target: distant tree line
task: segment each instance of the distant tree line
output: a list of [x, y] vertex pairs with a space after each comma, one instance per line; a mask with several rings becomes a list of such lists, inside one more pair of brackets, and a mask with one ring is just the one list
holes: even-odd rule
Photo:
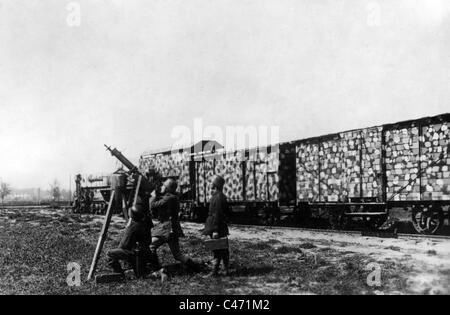
[[10, 184], [2, 181], [0, 181], [0, 197], [1, 205], [18, 205], [50, 203], [55, 202], [53, 203], [67, 202], [72, 200], [72, 192], [68, 190], [62, 189], [58, 181], [54, 180], [49, 186], [49, 189], [42, 190], [38, 188], [30, 189], [13, 189]]
[[4, 182], [0, 182], [0, 197], [2, 205], [4, 204], [4, 200], [7, 196], [11, 194], [12, 192], [11, 186], [7, 183]]

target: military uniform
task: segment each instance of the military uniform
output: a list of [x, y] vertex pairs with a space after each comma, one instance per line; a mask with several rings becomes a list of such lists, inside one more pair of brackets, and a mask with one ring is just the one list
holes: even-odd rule
[[135, 212], [130, 211], [131, 216], [130, 221], [127, 226], [118, 248], [107, 251], [108, 264], [115, 272], [120, 273], [124, 272], [120, 263], [121, 260], [125, 261], [132, 265], [135, 272], [136, 272], [136, 263], [135, 250], [139, 243], [139, 249], [142, 253], [144, 259], [150, 259], [150, 254], [149, 249], [151, 238], [151, 220], [148, 214], [143, 212], [142, 209]]
[[[202, 234], [209, 236], [212, 238], [221, 238], [229, 236], [229, 231], [227, 221], [227, 215], [229, 212], [229, 207], [226, 196], [223, 194], [222, 189], [224, 182], [223, 178], [217, 176], [212, 184], [219, 188], [212, 196], [210, 200], [209, 211]], [[220, 262], [223, 261], [226, 273], [228, 273], [230, 254], [228, 249], [213, 250], [214, 264], [212, 275], [217, 275], [220, 266]]]
[[191, 267], [195, 267], [192, 259], [187, 256], [182, 254], [179, 243], [179, 237], [184, 236], [179, 220], [179, 216], [180, 206], [178, 198], [173, 192], [166, 192], [163, 196], [157, 197], [155, 196], [150, 199], [150, 208], [153, 216], [159, 220], [152, 231], [152, 241], [150, 246], [150, 250], [152, 254], [154, 267], [160, 270], [161, 266], [157, 254], [157, 249], [161, 246], [167, 243], [168, 244], [172, 254], [175, 259]]
[[226, 216], [229, 210], [229, 208], [226, 196], [224, 195], [222, 191], [218, 191], [212, 195], [210, 200], [209, 211], [208, 216], [206, 220], [204, 229], [202, 234], [211, 236], [215, 232], [219, 234], [219, 237], [225, 237], [229, 235], [229, 231]]

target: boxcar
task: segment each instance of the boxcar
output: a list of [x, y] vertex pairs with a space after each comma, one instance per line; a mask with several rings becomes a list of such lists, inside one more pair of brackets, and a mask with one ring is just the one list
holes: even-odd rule
[[442, 225], [450, 203], [449, 136], [450, 114], [350, 131], [327, 136], [293, 142], [296, 148], [296, 164], [297, 204], [304, 208], [327, 209], [331, 210], [336, 223], [347, 216], [360, 216], [366, 218], [368, 222], [377, 225], [383, 222], [391, 208], [396, 207], [409, 208], [412, 212], [412, 222], [417, 231], [423, 233], [435, 233]]
[[241, 208], [243, 212], [250, 214], [263, 213], [265, 220], [271, 223], [275, 222], [284, 210], [304, 218], [313, 215], [327, 217], [336, 229], [343, 225], [348, 218], [359, 217], [370, 226], [378, 227], [385, 222], [391, 208], [400, 207], [411, 210], [413, 227], [420, 233], [434, 233], [443, 225], [450, 203], [450, 147], [450, 113], [437, 116], [354, 130], [323, 136], [282, 143], [273, 146], [239, 151], [227, 152], [216, 142], [211, 145], [204, 141], [190, 148], [178, 151], [162, 151], [141, 155], [140, 169], [156, 168], [164, 177], [172, 177], [178, 179], [185, 206], [190, 216], [204, 218], [211, 194], [211, 182], [214, 174], [219, 174], [225, 178], [224, 192], [234, 208]]

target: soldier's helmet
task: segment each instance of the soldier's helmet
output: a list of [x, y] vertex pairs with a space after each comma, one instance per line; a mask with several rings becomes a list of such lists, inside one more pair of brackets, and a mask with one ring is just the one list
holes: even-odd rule
[[177, 187], [177, 183], [174, 179], [170, 179], [170, 178], [166, 180], [163, 185], [164, 185], [167, 192], [172, 193], [176, 193]]
[[220, 190], [223, 189], [225, 182], [225, 181], [222, 176], [216, 175], [213, 180], [212, 184]]
[[146, 172], [146, 176], [149, 178], [153, 177], [157, 175], [157, 172], [155, 168], [150, 166], [150, 168], [149, 166]]

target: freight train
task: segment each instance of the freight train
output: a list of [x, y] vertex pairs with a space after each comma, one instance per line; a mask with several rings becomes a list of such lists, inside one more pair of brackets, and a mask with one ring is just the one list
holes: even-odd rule
[[194, 146], [177, 150], [163, 150], [145, 153], [140, 157], [139, 166], [141, 172], [156, 170], [163, 178], [174, 178], [178, 180], [184, 212], [192, 218], [204, 219], [211, 194], [211, 181], [215, 173], [223, 176], [226, 182], [224, 190], [233, 210], [256, 216], [262, 213], [267, 223], [276, 223], [282, 213], [289, 213], [300, 219], [306, 219], [312, 216], [326, 217], [334, 228], [342, 228], [351, 218], [357, 218], [372, 227], [378, 228], [385, 223], [392, 209], [401, 208], [411, 212], [411, 221], [416, 231], [425, 234], [435, 234], [449, 216], [450, 196], [450, 113], [437, 116], [423, 118], [282, 143], [268, 147], [228, 152], [217, 142], [201, 142]]

